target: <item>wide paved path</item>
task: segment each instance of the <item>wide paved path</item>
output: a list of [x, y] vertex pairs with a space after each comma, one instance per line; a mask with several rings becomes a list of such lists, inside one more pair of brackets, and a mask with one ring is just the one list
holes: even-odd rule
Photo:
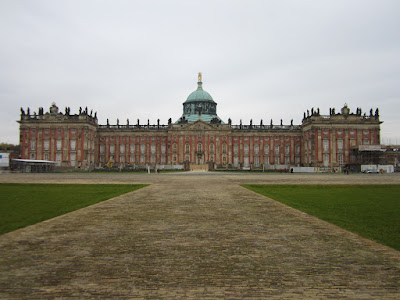
[[150, 186], [62, 216], [0, 236], [0, 298], [30, 299], [67, 298], [198, 299], [315, 298], [400, 299], [400, 252], [365, 239], [238, 186], [240, 182], [277, 183], [400, 183], [400, 176], [378, 175], [297, 175], [291, 174], [265, 175], [209, 174], [182, 173], [178, 174], [34, 174], [0, 174], [0, 182], [34, 182], [129, 183], [148, 182]]

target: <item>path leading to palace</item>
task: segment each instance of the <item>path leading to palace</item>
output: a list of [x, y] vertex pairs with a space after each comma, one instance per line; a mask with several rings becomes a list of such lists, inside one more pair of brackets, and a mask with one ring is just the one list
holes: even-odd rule
[[68, 214], [0, 236], [0, 298], [127, 298], [150, 299], [179, 299], [308, 298], [342, 298], [381, 299], [400, 298], [400, 252], [365, 239], [240, 187], [238, 183], [330, 183], [334, 184], [347, 183], [400, 183], [400, 175], [358, 175], [236, 174], [196, 173], [162, 174], [91, 174], [0, 174], [0, 182], [125, 183], [151, 183], [150, 186]]

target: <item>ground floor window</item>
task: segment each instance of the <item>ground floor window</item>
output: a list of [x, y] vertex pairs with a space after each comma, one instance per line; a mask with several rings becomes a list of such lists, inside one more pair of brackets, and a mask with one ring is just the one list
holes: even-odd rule
[[325, 167], [329, 166], [329, 154], [324, 154], [324, 165]]
[[56, 156], [56, 162], [57, 166], [60, 166], [61, 162], [61, 153], [57, 153]]
[[339, 154], [338, 157], [338, 162], [340, 166], [343, 164], [343, 154]]
[[249, 167], [249, 157], [245, 157], [244, 160], [244, 167], [247, 167], [245, 168]]
[[255, 167], [259, 167], [259, 157], [254, 157], [254, 165]]
[[71, 163], [71, 167], [75, 167], [76, 159], [76, 155], [75, 153], [71, 153], [70, 158]]

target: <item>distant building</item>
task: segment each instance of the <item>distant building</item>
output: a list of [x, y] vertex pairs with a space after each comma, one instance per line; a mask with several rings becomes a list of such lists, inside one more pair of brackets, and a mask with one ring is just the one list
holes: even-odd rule
[[353, 114], [346, 104], [338, 113], [333, 107], [327, 115], [321, 115], [319, 109], [312, 109], [306, 112], [300, 125], [278, 123], [264, 122], [233, 125], [230, 119], [225, 122], [218, 117], [216, 108], [217, 104], [208, 92], [203, 90], [201, 75], [200, 73], [197, 89], [191, 93], [183, 104], [183, 115], [174, 122], [169, 119], [167, 124], [150, 124], [149, 119], [146, 124], [138, 122], [130, 123], [128, 119], [123, 125], [118, 119], [116, 124], [98, 125], [97, 113], [80, 108], [78, 114], [71, 114], [68, 106], [62, 114], [54, 102], [46, 114], [41, 107], [38, 112], [31, 113], [29, 107], [26, 113], [21, 107], [20, 131], [21, 159], [53, 160], [59, 166], [71, 167], [132, 166], [141, 167], [145, 166], [181, 165], [188, 169], [203, 168], [262, 169], [288, 169], [294, 166], [310, 166], [330, 169], [358, 163], [359, 146], [380, 146], [380, 123], [378, 109], [363, 114], [359, 107]]

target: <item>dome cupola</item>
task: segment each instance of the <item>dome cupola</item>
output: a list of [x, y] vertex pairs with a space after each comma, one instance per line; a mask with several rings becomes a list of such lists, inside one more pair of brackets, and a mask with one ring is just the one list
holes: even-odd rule
[[203, 90], [202, 85], [202, 75], [200, 72], [198, 75], [197, 90], [193, 91], [187, 98], [187, 99], [183, 104], [183, 116], [175, 123], [191, 123], [196, 121], [200, 119], [201, 120], [208, 123], [222, 123], [222, 122], [216, 113], [216, 109], [217, 103], [213, 99], [209, 93]]

